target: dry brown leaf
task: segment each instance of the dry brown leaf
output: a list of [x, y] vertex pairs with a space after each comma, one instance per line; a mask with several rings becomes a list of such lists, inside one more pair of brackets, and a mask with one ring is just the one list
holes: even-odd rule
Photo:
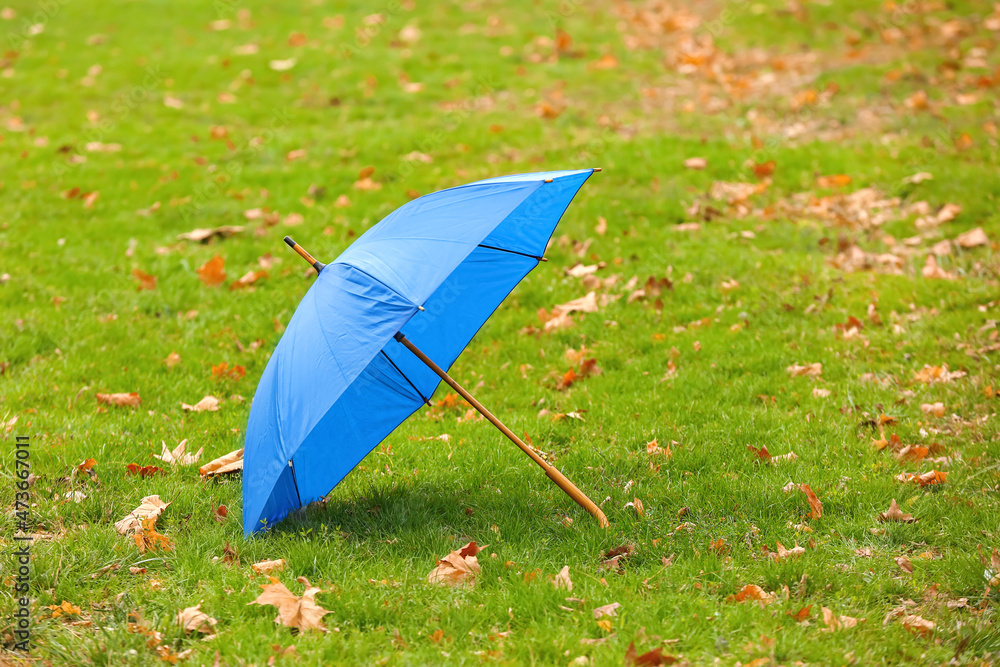
[[922, 618], [916, 615], [906, 615], [901, 620], [903, 627], [913, 633], [925, 638], [933, 634], [936, 626], [934, 622]]
[[276, 577], [269, 577], [271, 583], [261, 586], [263, 592], [250, 604], [269, 605], [277, 607], [279, 612], [274, 622], [290, 628], [297, 628], [301, 630], [327, 630], [322, 622], [323, 616], [330, 612], [319, 606], [315, 600], [315, 594], [322, 592], [320, 588], [310, 586], [308, 580], [304, 577], [298, 577], [297, 581], [305, 585], [306, 589], [301, 597], [296, 596], [283, 584]]
[[944, 270], [938, 265], [936, 256], [933, 254], [928, 254], [925, 261], [925, 264], [921, 271], [923, 277], [930, 279], [935, 279], [952, 280], [956, 278], [955, 274]]
[[173, 351], [164, 359], [163, 363], [169, 368], [172, 368], [181, 362], [181, 358], [179, 354]]
[[139, 393], [114, 393], [110, 394], [96, 393], [97, 402], [109, 405], [120, 406], [136, 407], [142, 402]]
[[971, 248], [980, 246], [989, 245], [989, 239], [981, 226], [958, 235], [955, 239], [955, 243], [964, 248]]
[[822, 188], [833, 188], [844, 187], [848, 185], [852, 182], [852, 178], [849, 175], [841, 174], [831, 175], [819, 176], [816, 180], [818, 186]]
[[912, 573], [914, 571], [914, 567], [911, 561], [907, 556], [903, 555], [904, 556], [897, 557], [895, 561], [899, 567], [903, 570], [908, 573]]
[[266, 560], [251, 565], [253, 571], [258, 574], [269, 574], [283, 570], [285, 566], [285, 559], [277, 559], [275, 560]]
[[641, 667], [657, 667], [667, 665], [672, 665], [680, 661], [679, 659], [669, 654], [663, 654], [663, 647], [657, 647], [644, 653], [637, 655], [633, 640], [626, 650], [624, 658], [626, 666]]
[[428, 582], [451, 586], [462, 585], [474, 585], [476, 577], [481, 571], [476, 555], [482, 548], [477, 546], [476, 542], [470, 542], [457, 551], [453, 551], [443, 559], [438, 560], [438, 564], [428, 575]]
[[115, 528], [118, 533], [122, 535], [130, 535], [142, 529], [142, 521], [151, 518], [155, 520], [168, 507], [170, 503], [164, 503], [157, 494], [143, 498], [139, 506], [124, 518], [115, 523]]
[[564, 566], [557, 575], [554, 576], [552, 582], [556, 589], [565, 588], [567, 592], [571, 592], [573, 588], [573, 584], [570, 578], [569, 571], [569, 566]]
[[704, 170], [707, 166], [707, 159], [700, 157], [693, 157], [685, 160], [684, 162], [684, 166], [689, 169], [698, 170]]
[[936, 402], [932, 404], [928, 403], [921, 404], [920, 408], [923, 413], [932, 415], [939, 418], [944, 416], [945, 412], [945, 405], [941, 402]]
[[216, 255], [196, 270], [200, 280], [205, 284], [209, 286], [216, 286], [221, 284], [225, 281], [226, 275], [224, 269], [225, 261], [223, 257]]
[[151, 551], [164, 550], [171, 550], [173, 546], [169, 537], [161, 534], [156, 531], [156, 523], [157, 517], [153, 517], [142, 520], [141, 525], [141, 529], [133, 534], [133, 538], [141, 554]]
[[207, 477], [241, 471], [243, 468], [243, 456], [244, 450], [241, 448], [207, 463], [199, 468], [199, 472], [202, 477]]
[[786, 549], [780, 542], [776, 543], [777, 552], [769, 554], [774, 561], [781, 561], [790, 558], [797, 557], [805, 553], [805, 548], [795, 544], [792, 549]]
[[649, 456], [662, 456], [666, 458], [672, 458], [672, 453], [670, 443], [662, 447], [658, 444], [656, 437], [651, 441], [646, 443], [646, 451]]
[[816, 363], [802, 365], [794, 364], [786, 368], [786, 371], [793, 377], [803, 376], [810, 377], [820, 377], [822, 373], [822, 363]]
[[153, 290], [157, 287], [157, 277], [146, 273], [137, 268], [131, 272], [138, 282], [138, 286], [137, 287], [138, 291]]
[[747, 601], [759, 601], [762, 605], [766, 605], [773, 601], [776, 596], [772, 593], [765, 592], [760, 586], [748, 584], [735, 595], [730, 595], [727, 599], [728, 602], [734, 602], [741, 603]]
[[194, 405], [190, 405], [182, 402], [181, 406], [183, 410], [188, 411], [200, 412], [205, 411], [217, 411], [219, 408], [219, 399], [210, 395], [206, 395]]
[[207, 243], [214, 237], [225, 238], [245, 231], [243, 226], [224, 225], [213, 229], [205, 228], [200, 228], [184, 233], [178, 235], [176, 239], [183, 240], [187, 240], [200, 243]]
[[919, 371], [915, 372], [915, 380], [929, 384], [936, 383], [947, 383], [965, 376], [967, 372], [961, 371], [953, 371], [949, 372], [947, 364], [940, 366], [934, 366], [926, 365]]
[[191, 465], [197, 462], [200, 458], [203, 452], [203, 448], [200, 448], [196, 453], [192, 454], [185, 453], [187, 443], [187, 439], [183, 439], [172, 451], [161, 441], [162, 451], [160, 455], [154, 455], [154, 457], [166, 463], [173, 465]]
[[818, 519], [822, 517], [822, 504], [816, 495], [808, 484], [800, 484], [799, 489], [806, 494], [810, 507], [809, 518], [814, 519]]
[[213, 634], [215, 631], [214, 627], [217, 623], [216, 620], [200, 610], [201, 602], [197, 606], [185, 608], [177, 613], [177, 621], [187, 634], [195, 632], [206, 634]]
[[592, 291], [584, 296], [574, 300], [553, 307], [553, 313], [568, 314], [574, 312], [597, 312], [598, 308], [596, 293]]
[[230, 290], [235, 290], [252, 285], [261, 279], [268, 277], [268, 272], [262, 269], [255, 271], [249, 271], [230, 285]]
[[614, 602], [596, 608], [592, 610], [593, 615], [596, 620], [606, 616], [609, 617], [617, 617], [617, 610], [621, 607], [620, 603]]
[[879, 514], [876, 519], [881, 522], [895, 522], [912, 523], [918, 520], [911, 515], [903, 513], [899, 507], [895, 499], [892, 499], [888, 510]]

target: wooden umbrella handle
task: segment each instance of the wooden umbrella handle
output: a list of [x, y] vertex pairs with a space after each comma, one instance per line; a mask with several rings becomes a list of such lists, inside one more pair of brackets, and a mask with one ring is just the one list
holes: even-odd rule
[[598, 506], [591, 500], [562, 473], [543, 459], [535, 450], [525, 443], [466, 390], [402, 334], [398, 332], [394, 338], [408, 349], [469, 403], [545, 471], [546, 475], [576, 502], [594, 516], [602, 528], [609, 527], [608, 519]]

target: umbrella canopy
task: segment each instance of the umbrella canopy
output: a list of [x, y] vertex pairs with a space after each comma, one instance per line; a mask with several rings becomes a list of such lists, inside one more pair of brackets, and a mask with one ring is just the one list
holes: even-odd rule
[[332, 263], [323, 267], [295, 312], [264, 371], [253, 400], [244, 444], [243, 521], [245, 536], [270, 526], [295, 509], [322, 498], [338, 484], [367, 454], [431, 396], [442, 378], [393, 337], [400, 332], [439, 366], [447, 370], [510, 291], [538, 264], [558, 221], [593, 169], [515, 175], [490, 179], [433, 193], [407, 203], [367, 231]]

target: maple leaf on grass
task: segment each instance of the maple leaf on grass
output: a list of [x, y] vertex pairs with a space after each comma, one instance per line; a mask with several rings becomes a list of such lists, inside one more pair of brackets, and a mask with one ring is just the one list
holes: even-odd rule
[[200, 458], [203, 452], [203, 448], [200, 448], [196, 453], [192, 454], [185, 453], [186, 446], [188, 441], [184, 438], [172, 451], [161, 440], [162, 453], [153, 457], [171, 465], [191, 465], [197, 462]]
[[197, 269], [198, 277], [205, 285], [212, 286], [216, 286], [222, 284], [226, 278], [226, 274], [224, 270], [225, 262], [224, 258], [218, 255], [215, 255], [203, 265]]
[[164, 550], [171, 550], [173, 547], [169, 537], [161, 534], [156, 531], [156, 523], [157, 517], [144, 519], [141, 523], [141, 530], [134, 533], [133, 538], [141, 554], [151, 551]]
[[163, 472], [159, 467], [153, 466], [141, 466], [135, 463], [133, 463], [126, 465], [126, 476], [134, 475], [142, 478], [151, 477], [156, 474]]
[[60, 605], [48, 605], [47, 607], [51, 613], [51, 618], [57, 618], [63, 616], [73, 615], [78, 616], [81, 614], [81, 610], [79, 606], [73, 604], [68, 601], [64, 600]]
[[808, 515], [810, 519], [818, 519], [822, 517], [822, 504], [808, 484], [800, 484], [799, 489], [806, 494], [811, 509]]
[[917, 615], [906, 615], [901, 620], [903, 627], [913, 633], [925, 638], [933, 634], [937, 625], [932, 621], [927, 620]]
[[115, 523], [115, 528], [118, 533], [124, 535], [129, 535], [142, 530], [142, 522], [147, 519], [151, 518], [155, 521], [170, 503], [164, 503], [157, 494], [143, 498], [139, 506], [124, 518]]
[[260, 586], [263, 592], [253, 601], [247, 604], [269, 605], [277, 607], [279, 614], [273, 621], [287, 627], [302, 630], [314, 630], [327, 631], [321, 619], [330, 612], [319, 606], [315, 600], [316, 594], [322, 592], [320, 588], [312, 587], [305, 577], [298, 577], [296, 581], [305, 585], [305, 591], [301, 597], [296, 596], [282, 583], [276, 577], [269, 577], [271, 583]]
[[556, 589], [563, 588], [567, 590], [567, 592], [571, 592], [573, 588], [573, 584], [569, 575], [569, 566], [564, 566], [557, 575], [553, 578], [552, 582]]
[[881, 522], [892, 522], [913, 523], [917, 521], [911, 514], [906, 514], [902, 512], [895, 499], [892, 499], [888, 510], [879, 514], [876, 518]]
[[766, 605], [773, 601], [775, 597], [774, 593], [769, 593], [757, 585], [748, 584], [737, 593], [728, 597], [726, 602], [735, 602], [740, 603], [748, 601], [759, 601], [762, 605]]
[[141, 402], [140, 394], [132, 392], [133, 393], [114, 393], [110, 394], [100, 393], [96, 393], [96, 398], [99, 403], [110, 405], [126, 407], [137, 407]]
[[671, 665], [679, 662], [678, 658], [668, 654], [663, 654], [663, 647], [658, 647], [644, 653], [637, 655], [634, 642], [631, 642], [626, 651], [625, 656], [625, 664], [638, 667], [643, 666], [655, 667], [665, 665]]
[[201, 604], [180, 610], [177, 615], [177, 621], [187, 634], [196, 632], [204, 634], [213, 634], [215, 631], [214, 627], [217, 623], [216, 620], [200, 610]]
[[182, 402], [181, 406], [183, 410], [196, 412], [211, 411], [219, 411], [219, 399], [210, 395], [206, 395], [194, 405], [190, 405]]
[[672, 458], [672, 453], [670, 445], [669, 443], [664, 446], [659, 446], [657, 439], [654, 438], [653, 440], [646, 443], [646, 451], [649, 456], [662, 456], [666, 458]]
[[780, 541], [776, 543], [776, 552], [768, 554], [774, 561], [780, 561], [799, 556], [805, 553], [805, 549], [796, 543], [791, 549], [786, 549]]
[[278, 559], [274, 560], [266, 560], [251, 565], [253, 571], [258, 574], [268, 574], [275, 572], [282, 571], [285, 566], [285, 559]]
[[476, 542], [470, 542], [457, 551], [453, 551], [443, 559], [438, 560], [438, 565], [428, 574], [428, 582], [453, 586], [466, 584], [471, 586], [475, 584], [475, 579], [481, 571], [476, 555], [485, 547], [478, 547]]
[[241, 471], [243, 468], [243, 456], [244, 450], [241, 448], [223, 456], [213, 460], [200, 467], [199, 472], [202, 477], [208, 477]]

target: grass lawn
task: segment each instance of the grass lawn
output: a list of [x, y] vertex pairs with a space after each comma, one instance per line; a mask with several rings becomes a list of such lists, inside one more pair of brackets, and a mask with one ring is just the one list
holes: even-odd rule
[[[652, 650], [692, 664], [978, 664], [1000, 656], [995, 549], [1000, 548], [1000, 317], [999, 10], [990, 2], [672, 1], [563, 3], [393, 0], [362, 8], [328, 0], [14, 3], [0, 11], [5, 44], [0, 62], [0, 405], [3, 583], [0, 662], [61, 665], [252, 664], [619, 664]], [[281, 240], [286, 233], [328, 262], [379, 219], [417, 195], [500, 174], [599, 166], [560, 223], [544, 262], [513, 292], [455, 364], [451, 373], [604, 508], [612, 526], [602, 530], [508, 441], [444, 390], [375, 449], [328, 497], [247, 541], [241, 529], [241, 477], [202, 480], [197, 466], [242, 446], [253, 390], [284, 327], [314, 277]], [[31, 439], [32, 653], [14, 653], [16, 436]], [[297, 596], [313, 584], [328, 632], [298, 632], [274, 621], [277, 609], [250, 604], [269, 581], [250, 564], [284, 558], [276, 577]], [[170, 547], [143, 551], [113, 526], [150, 494], [170, 503], [156, 524]], [[448, 588], [427, 581], [438, 560], [471, 541], [484, 546], [474, 584]], [[573, 326], [545, 331], [539, 312], [591, 293], [600, 308], [572, 315]], [[197, 604], [217, 622], [211, 635], [184, 632], [176, 614]], [[198, 464], [172, 466], [152, 457], [185, 439]], [[177, 238], [182, 232], [238, 225], [243, 231], [202, 244]], [[216, 255], [224, 260], [225, 282], [209, 287], [197, 271]], [[137, 392], [137, 408], [102, 404], [96, 394]], [[207, 394], [221, 399], [218, 411], [185, 411]], [[913, 521], [880, 521], [893, 500]], [[132, 463], [163, 468], [149, 478], [126, 473]], [[232, 288], [241, 275], [262, 270], [254, 284]], [[572, 592], [552, 581], [567, 565]], [[593, 610], [614, 603], [616, 614], [597, 618]]]

